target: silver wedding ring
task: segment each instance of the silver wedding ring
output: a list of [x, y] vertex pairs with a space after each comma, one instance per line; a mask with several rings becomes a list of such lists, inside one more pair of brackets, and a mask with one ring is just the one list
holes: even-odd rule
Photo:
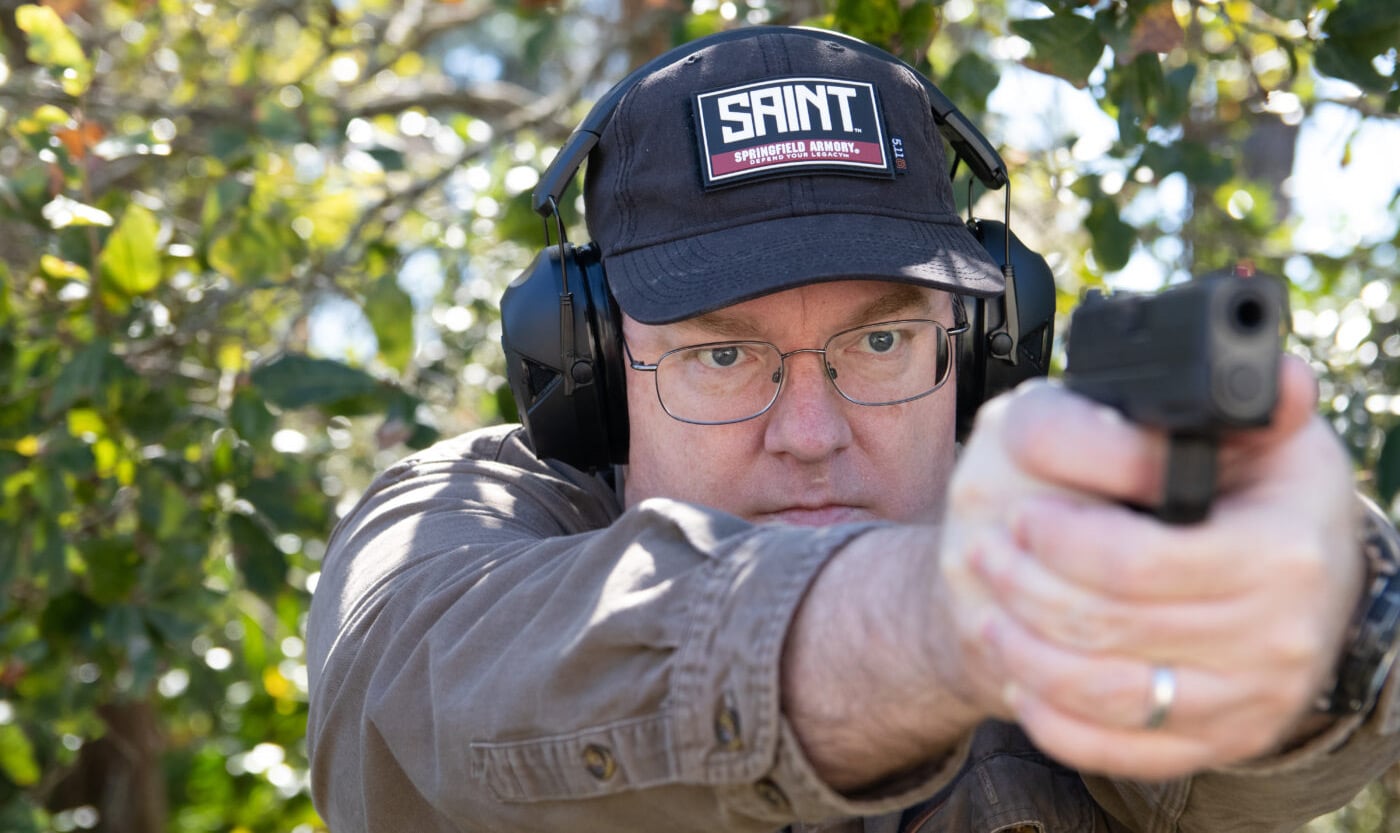
[[1176, 696], [1176, 677], [1172, 668], [1164, 665], [1153, 666], [1150, 687], [1150, 707], [1144, 728], [1151, 730], [1160, 728], [1165, 722]]

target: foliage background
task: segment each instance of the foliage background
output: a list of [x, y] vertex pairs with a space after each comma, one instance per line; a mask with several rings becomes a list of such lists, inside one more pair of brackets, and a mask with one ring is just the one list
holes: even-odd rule
[[[0, 628], [0, 831], [318, 831], [306, 787], [304, 617], [330, 526], [377, 467], [439, 435], [513, 417], [501, 374], [496, 298], [543, 240], [527, 194], [552, 152], [592, 101], [630, 66], [692, 36], [741, 24], [815, 22], [867, 38], [924, 67], [1005, 153], [1013, 168], [1015, 227], [1057, 270], [1065, 313], [1084, 286], [1174, 280], [1245, 257], [1291, 280], [1297, 350], [1325, 373], [1323, 405], [1352, 449], [1364, 487], [1390, 505], [1400, 487], [1400, 329], [1397, 325], [1395, 186], [1359, 233], [1359, 215], [1335, 217], [1301, 244], [1294, 164], [1301, 124], [1339, 111], [1350, 132], [1325, 161], [1344, 170], [1363, 131], [1396, 119], [1400, 5], [1388, 0], [945, 0], [458, 0], [110, 0], [0, 1]], [[1025, 135], [1014, 109], [988, 107], [997, 87], [1033, 73], [1061, 80], [1028, 88], [1060, 100], [1074, 89], [1109, 119], [1115, 135], [1093, 147], [1068, 115]], [[1400, 830], [1393, 783], [1384, 779], [1313, 830]], [[574, 239], [585, 238], [576, 203], [566, 205]], [[1000, 194], [978, 201], [979, 212], [999, 214]], [[1040, 119], [1045, 101], [1018, 102]]]

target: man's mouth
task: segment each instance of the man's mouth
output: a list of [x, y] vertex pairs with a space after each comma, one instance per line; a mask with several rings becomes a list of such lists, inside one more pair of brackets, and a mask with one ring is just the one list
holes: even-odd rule
[[825, 526], [843, 523], [871, 520], [875, 517], [869, 510], [846, 504], [829, 503], [809, 506], [794, 506], [758, 513], [754, 517], [755, 522], [808, 526]]

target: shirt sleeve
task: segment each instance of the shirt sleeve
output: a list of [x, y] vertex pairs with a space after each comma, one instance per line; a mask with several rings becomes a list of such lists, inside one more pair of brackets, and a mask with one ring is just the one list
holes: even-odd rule
[[[1316, 737], [1284, 753], [1174, 781], [1151, 784], [1084, 777], [1093, 797], [1111, 814], [1136, 831], [1205, 831], [1228, 830], [1238, 833], [1284, 833], [1344, 805], [1400, 758], [1400, 668], [1394, 667], [1371, 713], [1341, 718]], [[1400, 549], [1400, 536], [1378, 507], [1365, 500], [1365, 515], [1362, 545], [1372, 563], [1381, 560], [1394, 564]], [[1378, 549], [1386, 555], [1378, 560]]]
[[805, 590], [824, 562], [870, 524], [815, 529], [752, 525], [724, 513], [674, 501], [650, 500], [622, 514], [614, 495], [599, 480], [536, 460], [517, 433], [496, 429], [468, 435], [400, 463], [380, 477], [334, 532], [313, 599], [308, 629], [312, 700], [308, 728], [313, 797], [336, 833], [366, 830], [772, 830], [794, 821], [885, 813], [933, 793], [959, 765], [951, 759], [867, 800], [851, 800], [828, 789], [814, 773], [780, 712], [778, 669], [784, 636]]

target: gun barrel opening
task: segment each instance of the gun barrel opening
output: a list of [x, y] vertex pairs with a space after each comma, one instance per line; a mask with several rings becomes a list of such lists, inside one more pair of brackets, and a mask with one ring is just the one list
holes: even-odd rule
[[1252, 333], [1259, 329], [1265, 322], [1266, 317], [1264, 304], [1261, 299], [1252, 295], [1246, 295], [1236, 300], [1231, 311], [1230, 321], [1239, 332], [1246, 334]]

